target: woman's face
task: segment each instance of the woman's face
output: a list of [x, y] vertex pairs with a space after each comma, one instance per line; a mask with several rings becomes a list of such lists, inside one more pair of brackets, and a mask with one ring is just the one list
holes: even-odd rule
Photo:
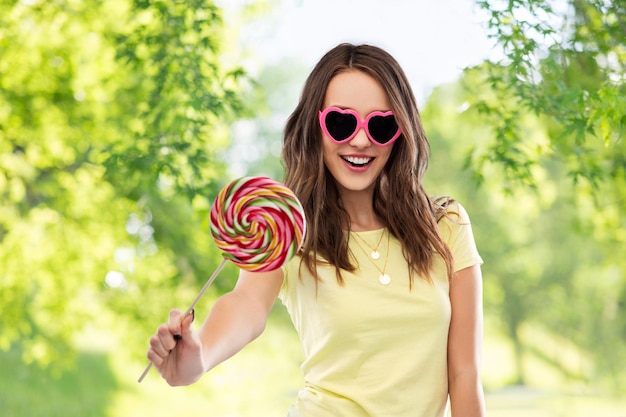
[[[379, 146], [371, 142], [364, 129], [360, 128], [355, 136], [346, 142], [339, 144], [333, 141], [323, 131], [323, 161], [333, 176], [342, 192], [351, 191], [372, 191], [374, 183], [388, 160], [394, 143], [384, 146]], [[387, 112], [391, 110], [386, 93], [378, 81], [366, 73], [356, 70], [351, 70], [337, 74], [331, 80], [325, 94], [323, 109], [332, 106], [342, 109], [351, 109], [357, 112], [361, 120], [365, 120], [368, 115], [375, 111]]]

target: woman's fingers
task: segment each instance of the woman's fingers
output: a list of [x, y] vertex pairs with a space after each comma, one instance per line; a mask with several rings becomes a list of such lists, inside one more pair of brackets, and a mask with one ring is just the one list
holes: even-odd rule
[[151, 363], [156, 367], [158, 368], [164, 361], [164, 357], [158, 355], [154, 349], [150, 348], [147, 353], [146, 356]]
[[175, 341], [182, 340], [183, 336], [190, 337], [192, 333], [191, 328], [191, 324], [194, 319], [194, 309], [186, 316], [179, 310], [175, 309], [170, 311], [169, 320], [167, 324], [170, 333]]
[[[160, 325], [157, 331], [154, 335], [150, 337], [150, 348], [148, 352], [149, 360], [156, 356], [157, 357], [163, 359], [168, 356], [170, 352], [174, 348], [175, 344], [169, 331], [166, 325]], [[162, 361], [156, 361], [160, 363]]]
[[168, 325], [163, 324], [157, 328], [157, 336], [160, 343], [157, 346], [162, 348], [164, 350], [158, 352], [164, 356], [170, 353], [170, 351], [174, 349], [176, 345], [176, 342], [172, 334]]
[[168, 359], [179, 342], [184, 339], [186, 345], [194, 340], [191, 325], [194, 319], [194, 311], [186, 316], [178, 309], [170, 310], [168, 322], [160, 325], [157, 329], [156, 333], [151, 336], [149, 340], [150, 345], [146, 357], [161, 371], [161, 366], [165, 366], [164, 364]]
[[169, 331], [175, 340], [179, 340], [182, 335], [182, 327], [183, 315], [182, 311], [176, 309], [172, 309], [169, 314], [169, 320], [167, 324]]
[[158, 327], [156, 333], [149, 338], [150, 348], [147, 353], [148, 359], [155, 365], [159, 365], [169, 356], [171, 352], [176, 346], [177, 340], [176, 335], [180, 336], [182, 329], [181, 323], [182, 319], [182, 312], [179, 310], [171, 310], [168, 323], [162, 324]]

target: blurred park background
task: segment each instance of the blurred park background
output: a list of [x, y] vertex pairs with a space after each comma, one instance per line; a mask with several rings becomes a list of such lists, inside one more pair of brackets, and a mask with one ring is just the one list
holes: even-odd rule
[[[301, 385], [299, 344], [281, 304], [276, 305], [265, 333], [237, 356], [188, 388], [169, 388], [153, 370], [140, 385], [136, 381], [146, 365], [147, 339], [172, 307], [186, 308], [221, 259], [207, 231], [209, 207], [219, 188], [238, 175], [266, 175], [282, 180], [280, 154], [282, 126], [295, 103], [312, 62], [297, 58], [300, 35], [297, 27], [291, 27], [293, 42], [283, 59], [255, 60], [254, 37], [262, 35], [259, 22], [272, 22], [285, 6], [293, 12], [315, 1], [253, 0], [235, 2], [143, 0], [0, 0], [0, 414], [4, 417], [108, 417], [145, 416], [266, 417], [283, 415]], [[426, 187], [432, 195], [450, 194], [468, 208], [484, 263], [484, 304], [486, 319], [483, 373], [489, 416], [626, 416], [626, 0], [468, 0], [464, 4], [488, 41], [489, 54], [458, 69], [452, 80], [416, 89], [432, 152]], [[314, 21], [321, 39], [313, 61], [334, 45], [321, 35], [353, 17], [350, 8], [378, 17], [380, 27], [363, 27], [368, 36], [342, 39], [376, 42], [377, 34], [392, 28], [417, 45], [434, 43], [434, 37], [418, 37], [392, 17], [409, 1], [368, 2], [369, 11], [359, 2], [346, 0], [345, 14], [327, 6], [327, 20]], [[202, 320], [215, 298], [234, 286], [237, 270], [229, 264], [195, 311]], [[437, 56], [417, 56], [420, 67], [427, 67], [456, 53], [443, 47]], [[472, 47], [458, 25], [444, 28], [463, 49]], [[389, 40], [380, 44], [395, 54], [401, 47]], [[431, 7], [431, 2], [418, 1], [412, 10]], [[265, 50], [277, 48], [266, 41]]]

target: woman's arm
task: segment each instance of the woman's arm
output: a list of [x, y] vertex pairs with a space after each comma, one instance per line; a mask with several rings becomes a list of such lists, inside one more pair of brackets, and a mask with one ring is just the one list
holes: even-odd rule
[[264, 330], [267, 318], [278, 295], [283, 281], [283, 271], [279, 269], [271, 272], [255, 273], [241, 270], [236, 286], [232, 291], [220, 297], [211, 309], [198, 333], [193, 332], [191, 328], [191, 317], [183, 319], [181, 311], [175, 310], [171, 311], [169, 322], [161, 325], [150, 339], [150, 348], [147, 353], [148, 358], [166, 381], [171, 385], [188, 385], [198, 380], [202, 375], [239, 351], [246, 345], [258, 337]]
[[448, 342], [448, 377], [451, 412], [453, 417], [485, 417], [484, 395], [480, 373], [482, 348], [483, 323], [482, 302], [482, 276], [479, 264], [457, 271], [450, 284], [450, 297], [452, 308], [452, 314]]
[[279, 269], [272, 272], [254, 273], [242, 270], [237, 283], [234, 289], [220, 298], [211, 310], [198, 334], [203, 344], [203, 355], [205, 359], [205, 373], [239, 351], [246, 345], [258, 337], [264, 330], [267, 318], [278, 295], [283, 281], [283, 271]]

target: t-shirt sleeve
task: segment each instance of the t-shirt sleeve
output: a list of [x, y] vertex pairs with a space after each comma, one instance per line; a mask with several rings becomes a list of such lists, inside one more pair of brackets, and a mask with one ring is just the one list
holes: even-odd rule
[[290, 280], [298, 279], [298, 270], [301, 258], [299, 256], [295, 256], [283, 265], [282, 265], [281, 269], [283, 273], [283, 283], [279, 292], [278, 297], [284, 304], [288, 290], [289, 285], [293, 285]]
[[448, 208], [449, 216], [441, 218], [439, 225], [443, 240], [447, 243], [454, 258], [454, 268], [455, 272], [474, 265], [481, 265], [483, 261], [477, 249], [475, 241], [469, 216], [467, 212], [461, 204], [457, 202], [453, 202]]

